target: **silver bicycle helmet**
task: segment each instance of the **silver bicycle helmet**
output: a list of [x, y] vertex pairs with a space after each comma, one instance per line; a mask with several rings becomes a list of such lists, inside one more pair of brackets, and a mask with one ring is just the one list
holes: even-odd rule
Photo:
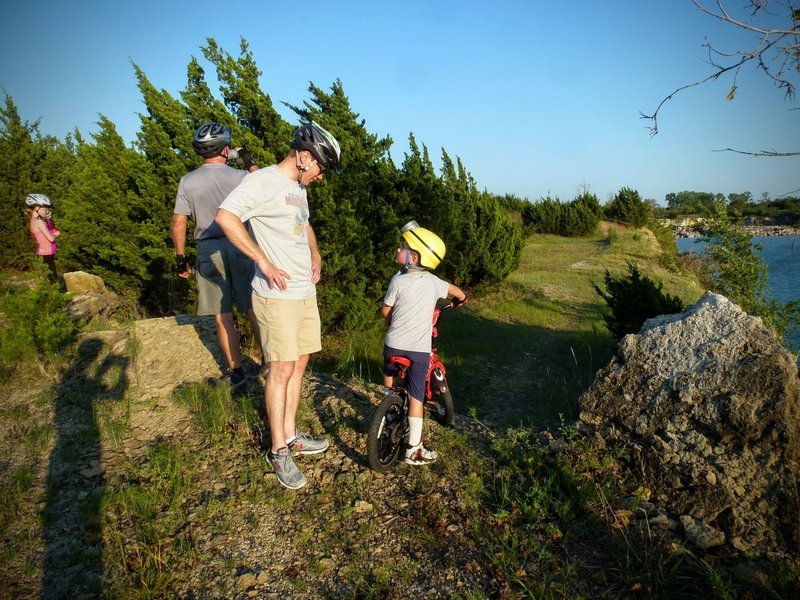
[[318, 163], [325, 169], [337, 170], [340, 166], [341, 150], [337, 141], [332, 134], [316, 123], [312, 121], [300, 126], [295, 132], [294, 138], [290, 145], [293, 150], [305, 150], [310, 152]]
[[28, 194], [25, 199], [25, 203], [27, 207], [41, 206], [51, 208], [52, 204], [48, 196], [41, 194]]
[[225, 147], [230, 145], [231, 139], [231, 130], [227, 127], [216, 122], [211, 122], [201, 125], [196, 131], [193, 138], [193, 146], [196, 152], [202, 157], [207, 158], [219, 155]]

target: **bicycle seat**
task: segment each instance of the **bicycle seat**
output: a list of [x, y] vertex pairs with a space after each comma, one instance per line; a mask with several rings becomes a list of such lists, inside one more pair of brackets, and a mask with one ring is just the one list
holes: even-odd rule
[[401, 367], [407, 368], [411, 366], [412, 362], [408, 357], [398, 356], [394, 356], [390, 356], [388, 360], [391, 364]]

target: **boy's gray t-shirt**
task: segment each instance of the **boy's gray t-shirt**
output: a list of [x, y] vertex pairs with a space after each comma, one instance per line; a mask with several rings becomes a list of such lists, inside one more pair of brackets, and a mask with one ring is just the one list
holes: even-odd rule
[[390, 323], [385, 339], [385, 345], [399, 350], [419, 352], [431, 352], [432, 319], [437, 300], [448, 296], [449, 283], [426, 271], [410, 271], [405, 273], [398, 273], [391, 280], [383, 301], [388, 306], [393, 307]]
[[248, 173], [240, 169], [236, 169], [221, 163], [203, 164], [197, 169], [188, 173], [181, 178], [173, 213], [182, 215], [191, 216], [195, 224], [194, 237], [196, 241], [213, 238], [225, 237], [224, 233], [214, 219], [218, 208], [231, 191], [237, 187]]

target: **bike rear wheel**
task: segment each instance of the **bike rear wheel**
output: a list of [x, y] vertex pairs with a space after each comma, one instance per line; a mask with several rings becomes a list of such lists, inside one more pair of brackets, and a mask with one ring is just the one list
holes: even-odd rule
[[368, 436], [368, 445], [367, 450], [370, 467], [379, 472], [386, 472], [396, 463], [402, 452], [407, 441], [408, 434], [407, 401], [398, 394], [390, 394], [384, 398], [376, 410], [372, 420]]
[[443, 370], [439, 368], [434, 368], [431, 373], [431, 400], [426, 403], [432, 418], [443, 426], [448, 426], [452, 423], [454, 415], [454, 406], [452, 396]]

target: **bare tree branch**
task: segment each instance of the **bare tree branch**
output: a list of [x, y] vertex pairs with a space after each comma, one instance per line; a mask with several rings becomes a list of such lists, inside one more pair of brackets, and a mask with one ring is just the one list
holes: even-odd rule
[[713, 152], [731, 152], [748, 155], [755, 156], [777, 157], [796, 156], [800, 156], [800, 151], [794, 152], [780, 152], [773, 150], [765, 150], [754, 152], [737, 150], [730, 148], [723, 149], [718, 149]]
[[[776, 16], [766, 9], [771, 0], [748, 0], [753, 10], [748, 21], [734, 18], [725, 7], [722, 0], [716, 0], [716, 10], [709, 8], [699, 0], [691, 0], [696, 7], [704, 13], [740, 29], [757, 34], [757, 43], [751, 49], [725, 52], [717, 48], [706, 38], [703, 45], [708, 49], [708, 61], [714, 71], [704, 78], [676, 89], [662, 100], [651, 115], [640, 112], [641, 118], [652, 121], [649, 129], [652, 137], [659, 132], [658, 119], [663, 106], [677, 94], [685, 90], [717, 79], [729, 73], [733, 73], [733, 84], [726, 98], [733, 101], [737, 89], [738, 73], [751, 62], [779, 87], [783, 90], [788, 101], [794, 101], [796, 89], [792, 77], [797, 77], [800, 72], [800, 10], [796, 5], [797, 0], [772, 1], [780, 7], [780, 13], [791, 23], [789, 28], [760, 27], [756, 22], [763, 14], [765, 19]], [[727, 149], [725, 150], [758, 156], [796, 156], [799, 152], [781, 152], [771, 151], [749, 152]]]

